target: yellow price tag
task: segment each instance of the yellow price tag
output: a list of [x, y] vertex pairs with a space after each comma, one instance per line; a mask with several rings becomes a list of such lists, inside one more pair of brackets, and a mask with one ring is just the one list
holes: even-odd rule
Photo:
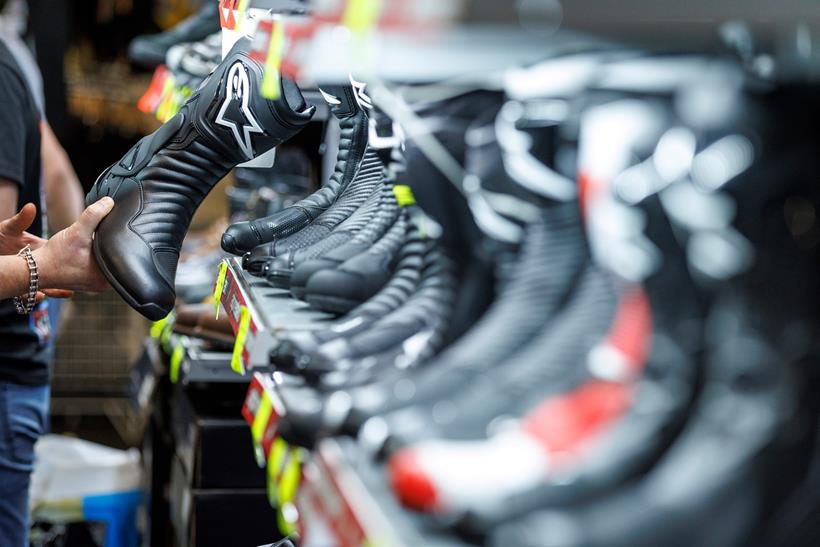
[[173, 324], [169, 320], [164, 326], [162, 332], [160, 336], [160, 344], [162, 348], [166, 353], [170, 353], [172, 350], [171, 344], [172, 340], [171, 338], [173, 333]]
[[169, 74], [163, 94], [163, 99], [157, 114], [159, 120], [164, 123], [168, 121], [176, 112], [179, 106], [175, 106], [178, 100], [177, 97], [176, 83], [172, 74]]
[[343, 24], [349, 28], [353, 33], [361, 36], [372, 29], [376, 24], [380, 16], [382, 5], [381, 0], [350, 0], [343, 18]]
[[261, 85], [261, 93], [264, 98], [271, 100], [275, 100], [279, 98], [280, 94], [280, 70], [284, 47], [285, 40], [284, 25], [282, 21], [273, 21], [273, 25], [266, 59], [264, 76]]
[[277, 522], [280, 533], [284, 536], [293, 536], [297, 531], [295, 522], [291, 522], [286, 515], [288, 511], [293, 512], [293, 504], [288, 502], [280, 505], [277, 509]]
[[240, 306], [240, 311], [239, 324], [237, 329], [236, 336], [231, 362], [231, 367], [233, 371], [244, 376], [245, 370], [242, 360], [242, 356], [250, 326], [250, 312], [246, 306]]
[[279, 481], [276, 496], [272, 496], [270, 481], [268, 488], [269, 501], [274, 500], [270, 503], [278, 505], [277, 514], [277, 520], [280, 532], [284, 535], [291, 535], [296, 531], [295, 522], [288, 518], [288, 512], [294, 513], [287, 509], [293, 509], [293, 502], [296, 496], [301, 479], [301, 467], [300, 450], [293, 447], [290, 451]]
[[278, 490], [277, 486], [278, 480], [288, 449], [288, 445], [281, 437], [277, 437], [273, 442], [267, 462], [267, 491], [269, 503], [273, 506], [278, 505]]
[[227, 272], [228, 264], [227, 260], [222, 260], [219, 267], [219, 271], [213, 296], [215, 307], [215, 318], [219, 319], [219, 311], [220, 301], [223, 293]]
[[241, 30], [241, 25], [244, 20], [247, 9], [250, 0], [240, 0], [237, 8], [236, 25], [235, 30]]
[[185, 355], [185, 347], [182, 342], [182, 340], [179, 340], [174, 348], [170, 361], [170, 365], [169, 376], [172, 383], [175, 384], [179, 381], [179, 374], [182, 361]]
[[261, 443], [264, 433], [273, 411], [273, 406], [270, 398], [263, 392], [260, 404], [255, 416], [251, 428], [253, 442]]
[[192, 90], [188, 86], [183, 86], [178, 88], [175, 88], [173, 105], [172, 109], [168, 113], [168, 119], [169, 119], [176, 115], [184, 104], [185, 104], [192, 94]]
[[397, 202], [400, 207], [404, 207], [408, 205], [415, 205], [416, 201], [414, 196], [410, 187], [406, 185], [399, 185], [397, 184], [393, 186], [393, 192], [396, 198]]
[[167, 316], [157, 321], [153, 322], [150, 328], [150, 334], [151, 338], [155, 339], [159, 339], [162, 335], [162, 334], [171, 314], [167, 315]]
[[292, 502], [295, 498], [300, 483], [301, 475], [301, 467], [300, 450], [297, 448], [292, 448], [287, 462], [282, 473], [279, 481], [278, 494], [279, 503]]

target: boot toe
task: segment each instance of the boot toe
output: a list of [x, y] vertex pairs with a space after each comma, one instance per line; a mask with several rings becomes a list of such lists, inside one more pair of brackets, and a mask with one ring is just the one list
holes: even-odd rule
[[252, 250], [259, 245], [259, 241], [252, 229], [249, 222], [239, 222], [229, 226], [223, 234], [221, 240], [222, 249], [234, 255], [241, 255]]
[[292, 273], [290, 255], [283, 257], [277, 257], [271, 258], [268, 262], [265, 270], [266, 280], [273, 286], [279, 288], [289, 288]]

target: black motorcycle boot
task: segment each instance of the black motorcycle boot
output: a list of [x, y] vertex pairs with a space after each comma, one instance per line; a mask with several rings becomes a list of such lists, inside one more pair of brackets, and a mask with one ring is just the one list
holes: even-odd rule
[[[400, 213], [400, 207], [395, 198], [393, 185], [385, 184], [382, 190], [381, 200], [378, 211], [368, 226], [353, 237], [350, 241], [343, 245], [335, 247], [327, 252], [306, 259], [306, 255], [295, 255], [291, 257], [288, 264], [280, 264], [274, 269], [284, 272], [290, 271], [289, 282], [291, 293], [295, 298], [303, 299], [305, 295], [305, 288], [308, 281], [313, 274], [321, 270], [333, 268], [352, 257], [367, 250], [373, 243], [385, 235], [398, 220]], [[272, 263], [270, 269], [275, 268]]]
[[761, 533], [772, 516], [788, 508], [788, 529], [798, 529], [793, 496], [816, 443], [811, 425], [818, 411], [809, 378], [816, 378], [817, 282], [818, 245], [816, 237], [799, 228], [801, 211], [817, 209], [818, 189], [811, 174], [817, 171], [815, 105], [808, 97], [817, 91], [790, 87], [762, 92], [754, 101], [738, 94], [721, 127], [718, 115], [691, 117], [707, 126], [687, 128], [697, 139], [690, 172], [667, 185], [656, 185], [662, 206], [675, 228], [675, 239], [687, 249], [688, 268], [709, 308], [704, 318], [705, 351], [702, 360], [703, 371], [694, 402], [683, 427], [659, 461], [639, 480], [582, 504], [545, 507], [497, 528], [492, 545], [602, 545], [645, 546], [667, 544], [696, 545], [803, 545], [798, 541], [775, 541]]
[[[366, 225], [359, 222], [364, 214], [369, 218], [376, 211], [369, 205], [374, 205], [373, 199], [377, 199], [382, 185], [382, 165], [376, 155], [368, 151], [361, 163], [358, 171], [353, 179], [330, 207], [324, 211], [312, 222], [289, 236], [259, 245], [243, 256], [242, 267], [252, 275], [264, 276], [271, 259], [284, 255], [291, 251], [306, 248], [319, 243], [338, 231], [343, 234], [344, 241]], [[344, 229], [348, 225], [354, 229], [351, 233]]]
[[258, 91], [265, 67], [248, 57], [249, 39], [239, 41], [218, 68], [183, 106], [179, 113], [152, 134], [142, 139], [124, 157], [101, 174], [86, 199], [89, 204], [104, 196], [111, 196], [116, 204], [114, 209], [98, 226], [93, 244], [94, 253], [101, 270], [114, 288], [131, 306], [150, 319], [157, 320], [165, 316], [173, 307], [175, 299], [174, 282], [180, 247], [195, 210], [217, 182], [234, 166], [257, 156], [296, 134], [310, 121], [315, 109], [307, 106], [296, 84], [285, 78], [281, 79], [281, 98], [272, 102], [262, 98]]
[[427, 358], [440, 347], [443, 332], [452, 310], [456, 285], [452, 262], [436, 247], [430, 246], [426, 254], [424, 270], [418, 288], [403, 305], [354, 336], [337, 338], [321, 346], [301, 371], [312, 387], [308, 388], [281, 389], [280, 396], [287, 411], [277, 422], [277, 432], [288, 442], [311, 448], [315, 441], [332, 434], [339, 424], [335, 419], [343, 417], [344, 413], [335, 412], [333, 417], [328, 416], [328, 407], [319, 402], [333, 390], [371, 382], [385, 372], [411, 368]]
[[383, 185], [379, 192], [374, 192], [362, 206], [350, 217], [337, 226], [328, 236], [307, 247], [294, 249], [271, 258], [265, 266], [264, 271], [266, 279], [272, 286], [285, 289], [290, 288], [291, 275], [298, 264], [318, 259], [329, 253], [351, 246], [354, 240], [360, 240], [358, 247], [363, 251], [374, 242], [377, 234], [373, 229], [378, 226], [383, 225], [385, 191], [390, 192], [392, 187]]
[[377, 368], [371, 363], [363, 366], [359, 361], [373, 361], [370, 357], [382, 354], [393, 348], [401, 346], [409, 339], [416, 340], [406, 344], [413, 356], [402, 363], [402, 368], [408, 368], [423, 356], [433, 354], [427, 348], [439, 349], [443, 327], [451, 315], [457, 283], [453, 274], [455, 268], [451, 260], [437, 246], [430, 246], [424, 257], [423, 269], [419, 285], [404, 303], [386, 315], [379, 318], [362, 331], [335, 338], [317, 347], [310, 358], [303, 361], [305, 370], [318, 376], [331, 372], [338, 372], [338, 378], [323, 383], [327, 385], [341, 386], [353, 383], [353, 373], [360, 379], [371, 373], [361, 374], [366, 369], [371, 370]]
[[394, 271], [399, 251], [404, 241], [404, 234], [397, 230], [391, 230], [369, 249], [347, 260], [334, 269], [328, 270], [321, 270], [310, 277], [305, 289], [305, 300], [315, 308], [333, 313], [346, 313], [376, 294], [387, 282]]
[[235, 223], [228, 227], [222, 237], [221, 244], [224, 251], [237, 255], [249, 252], [261, 245], [283, 239], [302, 229], [312, 222], [323, 212], [329, 208], [346, 189], [355, 176], [364, 157], [367, 148], [368, 126], [366, 113], [358, 104], [353, 88], [349, 86], [326, 86], [323, 91], [333, 113], [338, 120], [341, 131], [338, 152], [333, 174], [321, 189], [291, 206], [272, 215], [250, 221]]
[[[577, 200], [555, 201], [523, 190], [504, 173], [488, 172], [481, 166], [471, 162], [471, 170], [480, 180], [482, 188], [486, 179], [493, 179], [495, 193], [508, 195], [506, 202], [518, 195], [532, 205], [539, 204], [540, 214], [525, 226], [520, 250], [514, 259], [507, 260], [499, 254], [495, 254], [497, 285], [501, 288], [494, 303], [469, 330], [422, 369], [408, 374], [392, 374], [370, 385], [348, 391], [352, 403], [342, 429], [354, 435], [368, 418], [411, 405], [430, 403], [460, 389], [473, 378], [478, 377], [522, 351], [538, 338], [565, 304], [589, 258], [582, 217]], [[491, 142], [482, 140], [481, 148], [471, 143], [469, 157], [497, 157], [497, 151], [493, 152]], [[426, 174], [430, 167], [411, 147], [409, 152], [414, 174], [421, 171]], [[397, 382], [414, 387], [396, 396]], [[435, 188], [446, 188], [447, 182], [437, 177]], [[414, 393], [408, 399], [402, 395], [408, 392]], [[430, 175], [422, 180], [434, 180]]]
[[[420, 278], [423, 264], [423, 258], [430, 244], [422, 239], [416, 230], [411, 228], [407, 233], [405, 242], [401, 249], [394, 274], [385, 286], [375, 295], [343, 317], [327, 329], [318, 331], [298, 331], [284, 333], [282, 342], [271, 354], [271, 363], [288, 372], [297, 372], [309, 364], [309, 359], [302, 359], [303, 355], [311, 356], [319, 345], [342, 336], [351, 336], [368, 328], [373, 322], [395, 310], [405, 302], [416, 289]], [[405, 216], [400, 216], [391, 230], [405, 230]]]

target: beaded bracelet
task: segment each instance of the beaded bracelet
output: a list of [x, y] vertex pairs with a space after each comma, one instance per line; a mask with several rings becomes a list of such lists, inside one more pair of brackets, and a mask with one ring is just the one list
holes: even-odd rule
[[38, 268], [31, 251], [30, 245], [27, 245], [17, 253], [17, 256], [23, 257], [27, 263], [29, 271], [29, 286], [27, 294], [14, 297], [14, 303], [18, 314], [27, 314], [31, 312], [35, 305], [37, 293], [39, 289], [39, 279]]

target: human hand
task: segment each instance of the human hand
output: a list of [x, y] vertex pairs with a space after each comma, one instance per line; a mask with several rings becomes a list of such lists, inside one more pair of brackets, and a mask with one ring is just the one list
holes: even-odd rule
[[114, 201], [109, 197], [104, 197], [85, 209], [77, 222], [56, 234], [33, 253], [38, 266], [41, 288], [46, 289], [64, 289], [88, 292], [99, 292], [108, 288], [108, 283], [98, 267], [91, 248], [93, 234], [98, 224], [114, 208]]
[[36, 249], [45, 244], [45, 240], [26, 232], [36, 217], [36, 209], [35, 205], [31, 203], [27, 203], [16, 215], [0, 222], [0, 255], [14, 255], [28, 244], [32, 249]]

